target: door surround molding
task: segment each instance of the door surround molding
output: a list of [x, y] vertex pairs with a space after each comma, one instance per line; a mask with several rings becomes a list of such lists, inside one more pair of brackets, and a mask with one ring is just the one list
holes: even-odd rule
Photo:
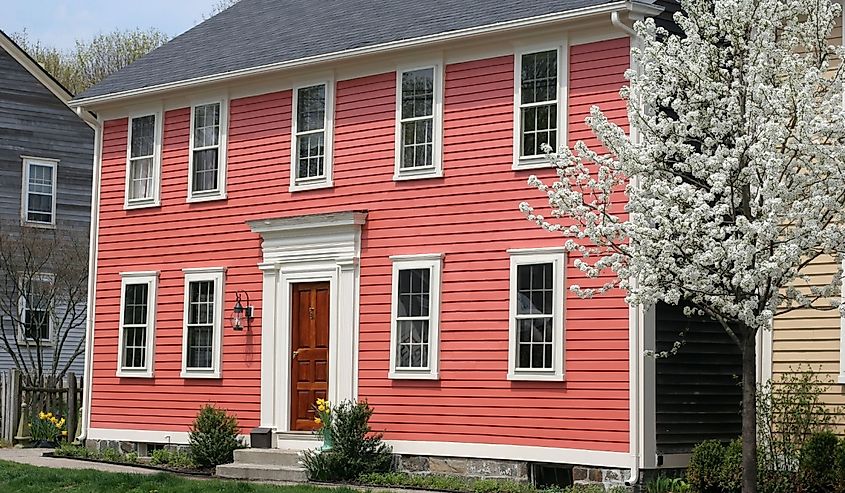
[[361, 243], [361, 230], [366, 221], [367, 212], [342, 212], [253, 221], [247, 222], [252, 231], [261, 235], [263, 259], [258, 265], [263, 274], [261, 317], [261, 375], [260, 426], [284, 433], [290, 431], [291, 309], [291, 284], [306, 282], [328, 282], [330, 291], [328, 400], [335, 402], [357, 398], [359, 299], [359, 262]]

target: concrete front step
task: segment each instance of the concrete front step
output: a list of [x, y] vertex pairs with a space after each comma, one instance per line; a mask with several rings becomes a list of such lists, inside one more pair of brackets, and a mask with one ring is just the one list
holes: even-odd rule
[[295, 451], [275, 449], [256, 449], [249, 448], [245, 449], [239, 449], [234, 451], [234, 464], [244, 464], [291, 467], [300, 467], [299, 454]]
[[303, 482], [307, 481], [307, 474], [304, 468], [287, 466], [276, 466], [235, 463], [217, 466], [216, 471], [217, 476], [224, 478], [261, 481], [296, 482]]

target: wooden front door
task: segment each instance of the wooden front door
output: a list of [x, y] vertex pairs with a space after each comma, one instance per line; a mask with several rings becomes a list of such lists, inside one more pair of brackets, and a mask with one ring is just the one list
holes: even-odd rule
[[329, 304], [329, 283], [325, 282], [293, 284], [292, 289], [292, 324], [291, 345], [292, 349], [291, 418], [291, 430], [300, 431], [315, 429], [313, 406], [318, 398], [325, 399], [327, 395], [328, 381]]

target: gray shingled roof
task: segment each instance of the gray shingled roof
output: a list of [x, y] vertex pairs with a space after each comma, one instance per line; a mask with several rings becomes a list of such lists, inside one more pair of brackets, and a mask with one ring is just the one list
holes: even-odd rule
[[611, 0], [241, 0], [239, 3], [193, 28], [79, 95], [80, 99], [133, 90], [347, 50], [521, 19], [613, 3], [617, 1]]

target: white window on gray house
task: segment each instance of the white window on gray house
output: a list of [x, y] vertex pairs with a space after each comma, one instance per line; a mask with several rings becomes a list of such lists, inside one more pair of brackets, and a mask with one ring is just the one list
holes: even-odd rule
[[23, 158], [23, 199], [22, 210], [24, 223], [50, 226], [55, 224], [56, 190], [56, 181], [57, 161], [35, 158]]
[[327, 122], [327, 83], [312, 86], [297, 88], [296, 93], [295, 143], [295, 183], [302, 183], [312, 181], [322, 181], [326, 178], [327, 140], [326, 130]]
[[220, 376], [223, 304], [223, 268], [211, 268], [209, 269], [184, 269], [185, 275], [185, 325], [183, 339], [183, 377], [208, 377], [215, 378]]
[[127, 171], [127, 207], [138, 206], [156, 205], [158, 200], [158, 163], [157, 142], [158, 130], [156, 113], [130, 118], [129, 133], [129, 151]]
[[559, 50], [550, 50], [518, 55], [518, 72], [520, 76], [518, 88], [518, 109], [519, 129], [518, 138], [519, 158], [527, 158], [544, 156], [543, 145], [547, 144], [556, 149], [558, 145], [558, 109], [559, 93], [558, 66]]
[[158, 272], [134, 272], [132, 273], [121, 273], [122, 281], [120, 323], [118, 369], [117, 376], [151, 377], [153, 369], [153, 357], [155, 334], [155, 309]]
[[20, 301], [22, 329], [21, 338], [23, 343], [31, 343], [37, 341], [41, 343], [50, 342], [52, 333], [51, 292], [53, 277], [47, 274], [34, 276], [30, 279], [23, 282], [23, 290]]
[[441, 256], [436, 255], [393, 256], [392, 322], [390, 378], [437, 378], [438, 364], [439, 312]]
[[223, 191], [223, 180], [225, 180], [225, 170], [224, 165], [225, 157], [222, 147], [222, 131], [224, 119], [221, 102], [215, 102], [206, 104], [197, 105], [192, 108], [191, 160], [189, 199], [198, 199], [221, 198]]

